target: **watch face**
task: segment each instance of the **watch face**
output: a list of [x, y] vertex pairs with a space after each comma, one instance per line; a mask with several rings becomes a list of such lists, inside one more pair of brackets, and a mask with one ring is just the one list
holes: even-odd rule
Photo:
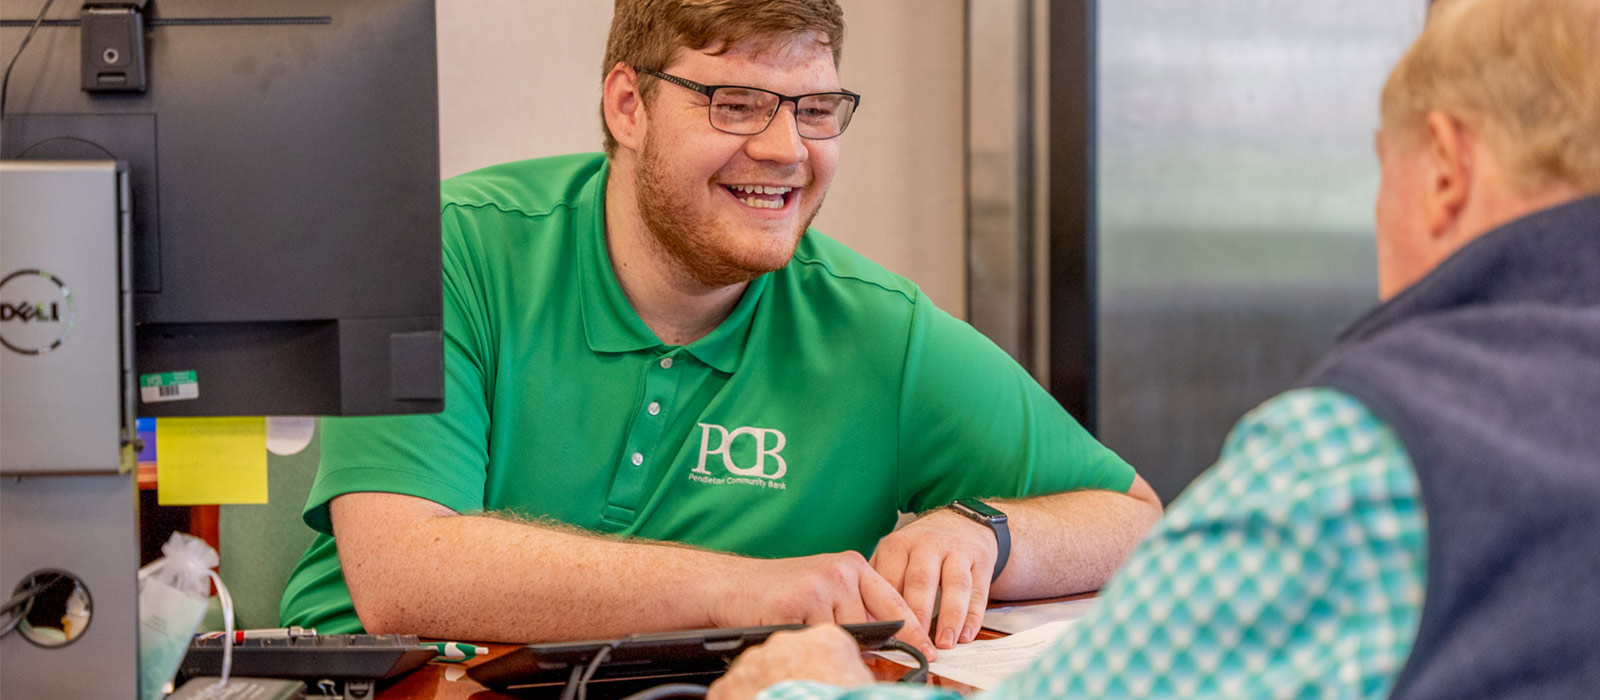
[[1004, 513], [976, 499], [960, 499], [951, 504], [972, 517], [993, 522], [1003, 522], [1007, 519]]

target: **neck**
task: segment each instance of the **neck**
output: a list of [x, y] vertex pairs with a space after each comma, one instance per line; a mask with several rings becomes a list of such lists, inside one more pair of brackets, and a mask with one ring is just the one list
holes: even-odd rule
[[1451, 253], [1488, 232], [1527, 215], [1577, 199], [1585, 194], [1578, 186], [1562, 181], [1546, 182], [1540, 186], [1529, 188], [1514, 180], [1485, 142], [1474, 137], [1468, 141], [1471, 162], [1477, 166], [1470, 169], [1471, 196], [1462, 208], [1455, 223], [1456, 235], [1445, 237]]
[[1469, 208], [1463, 215], [1464, 220], [1462, 227], [1467, 233], [1463, 245], [1505, 224], [1536, 212], [1580, 198], [1584, 193], [1571, 185], [1561, 184], [1526, 193], [1511, 192], [1503, 190], [1496, 192], [1496, 196], [1480, 198], [1478, 206]]
[[634, 191], [632, 170], [615, 158], [607, 178], [605, 202], [607, 249], [615, 276], [634, 310], [659, 339], [670, 345], [685, 345], [707, 335], [726, 319], [741, 298], [748, 282], [710, 288], [696, 280], [683, 265], [666, 250], [648, 229], [639, 212]]

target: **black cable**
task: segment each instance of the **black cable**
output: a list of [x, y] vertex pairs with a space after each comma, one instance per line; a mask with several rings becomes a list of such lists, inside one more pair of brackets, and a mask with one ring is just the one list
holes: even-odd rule
[[7, 64], [3, 77], [0, 77], [0, 116], [4, 115], [10, 75], [13, 68], [36, 31], [39, 27], [54, 0], [45, 0], [39, 13], [20, 44], [17, 51]]
[[919, 666], [900, 677], [897, 682], [910, 683], [921, 683], [926, 681], [929, 671], [929, 661], [916, 647], [896, 639], [891, 639], [885, 642], [882, 648], [905, 652], [912, 656], [917, 662]]
[[[11, 618], [0, 625], [0, 638], [14, 630], [28, 615], [31, 611], [32, 605], [38, 594], [49, 588], [61, 579], [62, 575], [57, 573], [47, 573], [48, 579], [43, 581], [33, 578], [29, 587], [17, 593], [0, 608], [0, 614], [8, 614]], [[23, 609], [17, 611], [19, 607]]]
[[15, 629], [20, 623], [31, 611], [32, 598], [29, 598], [21, 611], [15, 611], [10, 607], [5, 608], [0, 614], [8, 615], [10, 618], [0, 625], [0, 637], [3, 637]]
[[0, 605], [0, 611], [8, 611], [24, 603], [29, 601], [40, 592], [47, 588], [55, 583], [55, 579], [45, 582], [36, 582], [28, 588], [25, 589], [15, 595], [3, 605]]
[[708, 692], [708, 687], [702, 685], [682, 683], [659, 685], [628, 696], [622, 700], [656, 700], [673, 697], [704, 698]]

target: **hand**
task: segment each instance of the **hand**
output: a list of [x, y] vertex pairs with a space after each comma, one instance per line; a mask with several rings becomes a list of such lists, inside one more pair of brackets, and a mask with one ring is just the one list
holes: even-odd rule
[[800, 631], [779, 632], [771, 636], [767, 642], [745, 652], [735, 660], [727, 673], [711, 685], [707, 700], [748, 700], [770, 685], [787, 680], [811, 680], [842, 687], [848, 687], [873, 682], [874, 678], [860, 658], [860, 652], [853, 638], [840, 627], [830, 625], [813, 627]]
[[736, 559], [736, 568], [712, 573], [717, 587], [710, 617], [713, 626], [724, 627], [788, 624], [840, 624], [887, 620], [902, 620], [906, 623], [895, 636], [919, 648], [931, 660], [937, 655], [925, 630], [895, 587], [881, 576], [856, 551], [785, 559]]
[[940, 509], [924, 516], [880, 540], [871, 561], [872, 566], [901, 594], [924, 629], [929, 629], [936, 596], [939, 600], [938, 627], [932, 640], [938, 648], [951, 648], [957, 643], [972, 642], [980, 629], [988, 598], [993, 568], [998, 556], [998, 545], [993, 531], [952, 511]]

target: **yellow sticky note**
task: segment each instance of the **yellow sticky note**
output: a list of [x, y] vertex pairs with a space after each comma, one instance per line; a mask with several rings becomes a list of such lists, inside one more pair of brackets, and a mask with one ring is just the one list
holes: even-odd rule
[[158, 503], [165, 505], [259, 504], [268, 501], [266, 430], [264, 417], [227, 417], [223, 418], [161, 418], [156, 421]]

